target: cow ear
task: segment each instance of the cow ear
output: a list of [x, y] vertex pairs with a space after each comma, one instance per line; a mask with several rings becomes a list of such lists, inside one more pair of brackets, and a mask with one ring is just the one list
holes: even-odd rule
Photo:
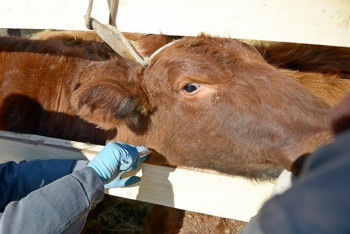
[[80, 84], [75, 84], [72, 93], [71, 103], [78, 116], [91, 123], [95, 124], [100, 128], [108, 130], [117, 128], [121, 124], [126, 124], [131, 130], [137, 134], [141, 134], [146, 131], [150, 121], [150, 117], [151, 109], [148, 97], [143, 88], [141, 82], [141, 72], [135, 72], [135, 71], [130, 74], [121, 74], [116, 78], [108, 78], [104, 77], [98, 78], [94, 78]]

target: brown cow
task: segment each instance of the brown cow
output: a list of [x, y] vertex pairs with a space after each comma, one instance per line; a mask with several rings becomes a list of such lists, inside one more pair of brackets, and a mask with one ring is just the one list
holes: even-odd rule
[[[72, 57], [84, 58], [85, 55], [48, 54], [20, 52], [0, 54], [1, 93], [0, 102], [0, 127], [7, 130], [27, 132], [82, 141], [100, 143], [118, 131], [115, 139], [137, 144], [143, 144], [154, 149], [166, 158], [167, 163], [173, 165], [182, 165], [213, 169], [226, 173], [246, 176], [256, 179], [270, 179], [277, 176], [281, 168], [285, 167], [290, 169], [295, 159], [302, 155], [312, 152], [317, 146], [331, 140], [327, 124], [327, 115], [328, 105], [312, 95], [304, 88], [289, 78], [286, 74], [268, 64], [253, 47], [235, 40], [215, 38], [202, 35], [196, 38], [183, 38], [163, 50], [153, 58], [150, 66], [145, 69], [139, 65], [116, 56], [107, 61], [88, 61]], [[326, 77], [320, 74], [297, 73], [299, 77]], [[16, 51], [21, 51], [36, 42], [23, 41], [23, 45]], [[95, 128], [94, 124], [111, 131], [107, 134], [103, 131]], [[46, 42], [41, 42], [41, 48], [47, 46]], [[2, 45], [10, 44], [3, 38]], [[14, 116], [20, 117], [13, 121]]]
[[[135, 63], [116, 56], [106, 61], [88, 61], [65, 56], [59, 56], [14, 52], [1, 54], [1, 110], [0, 128], [10, 130], [23, 129], [23, 123], [13, 122], [12, 116], [24, 116], [19, 111], [26, 111], [24, 118], [31, 118], [33, 133], [60, 137], [60, 132], [69, 129], [69, 139], [84, 140], [81, 131], [83, 124], [76, 124], [56, 115], [63, 114], [82, 119], [103, 129], [112, 130], [118, 128], [117, 139], [137, 144], [144, 144], [165, 156], [170, 165], [183, 165], [218, 170], [226, 173], [246, 176], [258, 179], [267, 179], [275, 177], [282, 167], [291, 168], [292, 161], [299, 156], [310, 152], [323, 142], [328, 133], [326, 112], [329, 107], [284, 74], [267, 63], [253, 47], [235, 40], [202, 36], [195, 38], [184, 38], [163, 50], [154, 57], [150, 65], [145, 69]], [[26, 98], [38, 104], [36, 109], [20, 109], [15, 107]], [[95, 143], [100, 136], [89, 136]]]

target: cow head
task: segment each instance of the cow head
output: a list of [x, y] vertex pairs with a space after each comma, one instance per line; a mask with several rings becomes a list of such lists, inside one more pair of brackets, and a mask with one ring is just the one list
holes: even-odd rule
[[[211, 37], [202, 35], [198, 37], [186, 37], [173, 43], [154, 55], [148, 67], [144, 68], [137, 64], [120, 58], [114, 59], [112, 67], [110, 61], [84, 68], [83, 76], [85, 80], [74, 85], [72, 102], [81, 117], [106, 129], [118, 127], [117, 140], [123, 140], [135, 144], [144, 144], [165, 156], [169, 164], [211, 169], [231, 174], [235, 174], [262, 179], [268, 179], [277, 176], [282, 168], [291, 169], [294, 159], [311, 152], [320, 144], [328, 141], [327, 112], [328, 106], [319, 99], [313, 96], [303, 87], [275, 68], [268, 64], [254, 48], [237, 40]], [[101, 71], [99, 76], [95, 75], [97, 70]]]

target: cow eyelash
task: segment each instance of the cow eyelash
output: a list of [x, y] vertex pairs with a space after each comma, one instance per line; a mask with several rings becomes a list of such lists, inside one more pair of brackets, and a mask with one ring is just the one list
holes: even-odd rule
[[192, 94], [198, 91], [200, 87], [200, 84], [198, 83], [192, 82], [194, 83], [190, 83], [184, 86], [183, 88], [184, 92], [189, 93], [187, 94]]

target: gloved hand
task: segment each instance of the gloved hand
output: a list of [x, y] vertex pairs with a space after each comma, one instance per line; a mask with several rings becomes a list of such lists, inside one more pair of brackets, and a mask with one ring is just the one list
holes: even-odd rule
[[147, 159], [147, 155], [141, 158], [139, 152], [147, 150], [147, 148], [140, 146], [136, 147], [132, 145], [127, 144], [120, 142], [109, 142], [87, 165], [95, 170], [102, 180], [105, 185], [105, 188], [111, 188], [127, 186], [131, 185], [140, 181], [140, 178], [136, 176], [133, 176], [125, 178], [121, 178], [124, 173], [132, 169], [136, 170], [140, 162], [142, 162]]

